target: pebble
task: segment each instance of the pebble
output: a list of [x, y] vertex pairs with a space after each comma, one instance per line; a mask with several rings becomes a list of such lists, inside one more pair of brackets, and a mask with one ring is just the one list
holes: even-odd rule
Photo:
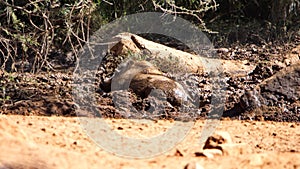
[[203, 148], [203, 149], [207, 149], [218, 148], [220, 144], [231, 144], [232, 142], [232, 141], [231, 137], [229, 133], [225, 131], [216, 131], [214, 134], [207, 139]]
[[251, 153], [251, 149], [250, 148], [247, 144], [243, 143], [233, 143], [231, 144], [221, 144], [220, 147], [223, 153], [223, 155], [230, 156], [239, 156], [245, 154]]
[[221, 48], [217, 49], [217, 52], [220, 53], [225, 53], [229, 52], [229, 49], [227, 48]]
[[203, 155], [204, 156], [208, 158], [213, 158], [218, 155], [220, 156], [224, 155], [223, 154], [222, 150], [218, 149], [205, 149], [205, 151], [204, 149], [202, 153]]
[[198, 163], [196, 162], [191, 162], [187, 164], [184, 168], [185, 169], [203, 169], [205, 168]]

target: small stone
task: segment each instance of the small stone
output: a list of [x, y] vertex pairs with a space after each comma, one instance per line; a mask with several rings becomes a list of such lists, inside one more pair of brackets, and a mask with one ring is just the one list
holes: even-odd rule
[[220, 146], [223, 153], [223, 155], [235, 156], [239, 156], [243, 154], [246, 154], [251, 153], [251, 149], [250, 148], [247, 144], [243, 143], [235, 144], [237, 143], [234, 143], [230, 144], [221, 144]]
[[182, 157], [183, 155], [181, 151], [177, 149], [174, 155], [177, 156], [178, 156]]
[[194, 153], [196, 157], [205, 156], [203, 153], [204, 152], [196, 152]]
[[229, 52], [229, 49], [225, 48], [221, 48], [217, 49], [217, 52], [220, 53], [225, 53]]
[[263, 158], [264, 154], [254, 154], [250, 156], [250, 163], [248, 163], [252, 166], [260, 166], [264, 164]]
[[204, 147], [202, 148], [205, 149], [213, 149], [215, 148], [220, 149], [219, 145], [222, 144], [231, 144], [232, 142], [232, 141], [231, 137], [229, 133], [224, 131], [216, 131], [213, 135], [209, 137], [205, 143]]
[[285, 63], [283, 63], [279, 61], [275, 61], [275, 64], [281, 68], [283, 68], [290, 65], [290, 63], [287, 63], [285, 59]]
[[286, 66], [290, 66], [291, 64], [291, 60], [289, 59], [285, 59], [284, 62], [286, 65]]
[[198, 163], [196, 162], [191, 162], [187, 164], [184, 168], [185, 169], [203, 169], [205, 168]]
[[202, 150], [204, 151], [202, 152], [204, 156], [208, 158], [212, 158], [218, 155], [220, 156], [224, 155], [223, 154], [222, 150], [218, 149], [204, 149], [206, 150]]

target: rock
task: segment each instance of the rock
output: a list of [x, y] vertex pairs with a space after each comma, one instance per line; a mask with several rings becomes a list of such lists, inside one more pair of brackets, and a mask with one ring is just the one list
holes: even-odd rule
[[220, 149], [220, 145], [223, 144], [231, 144], [232, 142], [232, 141], [231, 137], [229, 133], [224, 131], [216, 131], [214, 134], [207, 139], [203, 148], [204, 149]]
[[265, 155], [266, 157], [266, 154], [252, 154], [249, 158], [250, 162], [248, 163], [252, 166], [260, 166], [264, 164], [264, 160], [263, 159]]
[[205, 168], [198, 163], [196, 162], [191, 162], [187, 164], [184, 168], [185, 169], [203, 169]]
[[247, 146], [247, 144], [237, 144], [233, 143], [231, 137], [229, 133], [224, 131], [218, 131], [213, 134], [213, 135], [209, 137], [205, 143], [204, 147], [202, 152], [198, 153], [199, 156], [204, 156], [208, 158], [212, 158], [216, 155], [224, 155], [237, 156], [243, 154], [249, 153], [251, 151], [250, 150]]
[[286, 65], [287, 66], [295, 64], [297, 64], [298, 61], [299, 63], [300, 55], [300, 45], [299, 45], [293, 49], [292, 50], [292, 51], [285, 56], [286, 58], [284, 61], [284, 62]]
[[184, 156], [182, 152], [181, 152], [178, 148], [174, 154], [174, 156], [178, 156], [183, 157]]
[[213, 158], [218, 155], [220, 156], [224, 154], [223, 153], [222, 150], [218, 149], [204, 149], [202, 153], [203, 155], [204, 156], [208, 158]]
[[219, 145], [223, 154], [223, 155], [232, 156], [239, 156], [244, 154], [248, 154], [251, 153], [251, 149], [250, 148], [247, 144], [240, 143], [238, 144], [232, 143], [230, 144], [223, 144]]
[[212, 149], [204, 149], [198, 152], [196, 152], [194, 153], [196, 157], [200, 157], [213, 158], [218, 155], [223, 155], [223, 153], [221, 149], [214, 148]]
[[229, 49], [227, 48], [218, 48], [217, 51], [219, 53], [228, 53], [229, 51]]
[[247, 119], [254, 120], [263, 120], [262, 113], [263, 115], [261, 108], [264, 103], [264, 99], [262, 97], [259, 93], [260, 93], [259, 89], [254, 89], [252, 90], [246, 90], [244, 95], [240, 98], [240, 102], [239, 104], [241, 108], [243, 111], [241, 112], [244, 117], [247, 117]]
[[[244, 95], [241, 96], [239, 104], [234, 108], [240, 112], [241, 119], [262, 120], [299, 121], [300, 119], [300, 115], [298, 111], [295, 107], [300, 107], [299, 99], [300, 101], [300, 61], [297, 62], [288, 67], [284, 68], [262, 82], [253, 89], [251, 90], [247, 90]], [[282, 118], [283, 113], [285, 117]]]
[[286, 65], [287, 66], [291, 65], [291, 60], [289, 59], [285, 59], [284, 62]]
[[266, 98], [268, 94], [267, 93], [274, 96], [279, 94], [285, 97], [286, 99], [295, 101], [300, 99], [300, 61], [296, 64], [291, 66], [284, 69], [277, 73], [273, 76], [267, 79], [259, 85], [259, 89], [260, 88], [262, 93], [266, 93], [262, 95]]

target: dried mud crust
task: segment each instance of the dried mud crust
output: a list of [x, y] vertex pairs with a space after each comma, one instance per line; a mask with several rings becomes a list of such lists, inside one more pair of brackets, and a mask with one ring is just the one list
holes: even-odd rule
[[[193, 78], [198, 84], [197, 94], [199, 94], [200, 102], [200, 109], [195, 113], [185, 113], [176, 111], [176, 108], [165, 101], [161, 102], [155, 98], [150, 97], [145, 99], [138, 98], [132, 92], [128, 91], [124, 92], [125, 99], [126, 104], [139, 110], [148, 110], [152, 103], [156, 102], [164, 106], [164, 110], [150, 111], [139, 111], [117, 108], [113, 100], [113, 93], [103, 90], [106, 84], [105, 81], [112, 76], [116, 67], [124, 58], [120, 58], [115, 61], [113, 56], [108, 55], [98, 70], [96, 77], [90, 77], [82, 78], [80, 82], [85, 87], [89, 86], [94, 87], [95, 91], [94, 96], [96, 99], [95, 107], [98, 109], [100, 114], [95, 113], [88, 107], [81, 107], [75, 104], [72, 96], [73, 80], [72, 72], [68, 73], [61, 73], [55, 72], [35, 74], [23, 73], [8, 73], [0, 72], [1, 93], [0, 110], [2, 114], [41, 115], [76, 116], [76, 109], [78, 109], [79, 115], [98, 116], [120, 118], [140, 118], [163, 119], [194, 120], [198, 118], [205, 118], [211, 107], [212, 89], [206, 86], [213, 85], [208, 75], [199, 75], [195, 74]], [[258, 46], [254, 44], [239, 45], [232, 45], [232, 47], [216, 49], [218, 56], [223, 59], [244, 60], [248, 60], [250, 64], [256, 65], [255, 70], [246, 77], [236, 77], [228, 75], [222, 82], [226, 88], [226, 94], [225, 111], [233, 110], [236, 105], [240, 103], [240, 99], [245, 93], [245, 91], [251, 90], [265, 79], [270, 77], [283, 68], [282, 63], [288, 65], [287, 61], [286, 54], [299, 44], [300, 38], [296, 37], [294, 41], [288, 44], [271, 43]], [[298, 102], [291, 102], [285, 99], [288, 112], [282, 114], [275, 109], [270, 109], [262, 114], [266, 120], [283, 121], [298, 121], [297, 113], [299, 113], [297, 108]], [[176, 41], [172, 44], [173, 40], [165, 39], [165, 45], [172, 46], [185, 51], [192, 52], [185, 46], [179, 45]], [[249, 119], [249, 114], [243, 114], [240, 109], [237, 114], [224, 114], [230, 117], [236, 118]], [[274, 118], [270, 118], [270, 112], [280, 114], [280, 116], [274, 116]], [[160, 43], [164, 44], [164, 39]], [[82, 102], [88, 101], [83, 99]]]
[[72, 78], [70, 73], [43, 73], [39, 74], [23, 73], [12, 73], [0, 72], [1, 95], [0, 108], [1, 114], [8, 114], [31, 115], [52, 115], [71, 116], [75, 115], [74, 111], [75, 109], [72, 98], [72, 89], [70, 85]]

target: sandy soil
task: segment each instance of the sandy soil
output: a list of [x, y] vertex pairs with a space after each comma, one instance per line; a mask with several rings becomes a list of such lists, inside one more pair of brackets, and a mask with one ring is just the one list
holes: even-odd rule
[[[171, 150], [151, 158], [135, 159], [123, 158], [108, 152], [99, 146], [83, 131], [78, 118], [29, 116], [0, 115], [0, 168], [109, 168], [183, 168], [188, 164], [193, 164], [197, 163], [199, 168], [235, 168], [300, 168], [300, 123], [267, 122], [247, 121], [221, 120], [217, 128], [218, 131], [227, 131], [231, 136], [234, 143], [244, 143], [243, 147], [244, 151], [227, 155], [218, 155], [211, 158], [195, 155], [203, 149], [199, 140], [206, 121], [196, 121], [185, 139]], [[147, 138], [163, 132], [175, 123], [172, 121], [145, 121], [141, 122], [137, 121], [122, 119], [106, 119], [107, 124], [114, 130], [123, 135], [134, 138], [142, 137]]]

